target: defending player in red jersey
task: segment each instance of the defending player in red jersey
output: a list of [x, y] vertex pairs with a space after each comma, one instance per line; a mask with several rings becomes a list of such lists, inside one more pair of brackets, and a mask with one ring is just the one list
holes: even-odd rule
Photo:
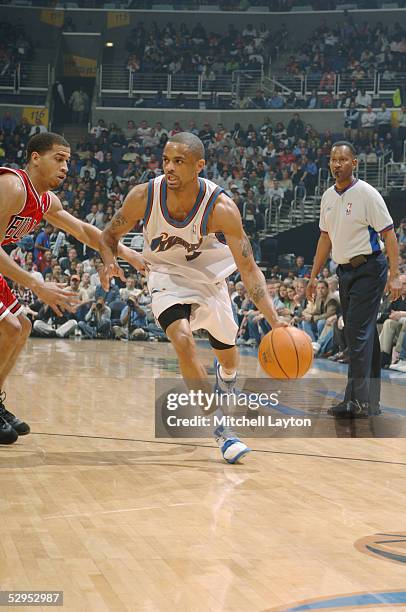
[[[31, 331], [31, 325], [15, 295], [9, 288], [2, 275], [32, 290], [39, 299], [50, 305], [57, 314], [70, 307], [75, 300], [74, 294], [59, 284], [51, 282], [40, 282], [33, 276], [18, 266], [6, 253], [2, 247], [7, 244], [17, 242], [28, 233], [44, 218], [51, 224], [74, 236], [79, 240], [98, 251], [101, 232], [97, 228], [74, 217], [64, 210], [58, 197], [49, 190], [57, 188], [67, 176], [70, 153], [70, 145], [63, 137], [54, 133], [49, 132], [36, 135], [29, 140], [27, 148], [27, 170], [15, 170], [8, 168], [0, 168], [0, 444], [11, 444], [21, 435], [29, 434], [30, 427], [7, 410], [4, 405], [5, 396], [4, 389], [5, 380], [15, 363]], [[143, 261], [140, 255], [120, 244], [119, 255], [138, 270], [144, 270]]]

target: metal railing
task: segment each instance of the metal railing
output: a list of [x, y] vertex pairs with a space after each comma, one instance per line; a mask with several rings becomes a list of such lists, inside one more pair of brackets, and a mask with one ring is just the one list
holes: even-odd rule
[[214, 92], [220, 95], [239, 96], [245, 94], [254, 81], [257, 88], [260, 84], [257, 80], [261, 78], [261, 71], [237, 71], [233, 73], [217, 74], [215, 78], [208, 78], [200, 74], [193, 74], [175, 73], [177, 74], [135, 72], [124, 67], [102, 64], [99, 68], [98, 80], [99, 84], [99, 96], [101, 97], [105, 94], [122, 94], [131, 97], [135, 94], [151, 95], [161, 91], [164, 96], [169, 98], [180, 93], [185, 93], [197, 98], [207, 97]]
[[51, 82], [51, 64], [38, 64], [31, 62], [22, 62], [10, 69], [4, 74], [0, 76], [0, 90], [15, 93], [22, 91], [47, 91]]
[[112, 93], [129, 94], [131, 87], [131, 72], [123, 66], [104, 65], [99, 66], [99, 72], [100, 96], [104, 93]]
[[396, 162], [390, 162], [385, 166], [385, 170], [384, 174], [385, 178], [385, 188], [387, 191], [396, 190], [406, 190], [406, 166], [404, 163]]
[[385, 189], [385, 168], [392, 160], [392, 152], [389, 151], [377, 159], [377, 161], [368, 161], [368, 158], [359, 160], [355, 174], [359, 178], [369, 183], [379, 190]]
[[258, 89], [262, 89], [263, 77], [264, 77], [263, 70], [253, 70], [251, 71], [237, 70], [232, 72], [232, 92], [233, 96], [237, 101], [254, 96]]
[[316, 188], [316, 192], [322, 193], [329, 187], [332, 180], [331, 174], [328, 168], [319, 168], [318, 173], [318, 179]]
[[[334, 79], [329, 85], [323, 82], [322, 76], [318, 76], [309, 74], [292, 75], [285, 73], [271, 72], [270, 79], [273, 83], [275, 87], [292, 91], [297, 95], [301, 96], [310, 94], [314, 89], [320, 94], [326, 93], [330, 89], [334, 95], [338, 96], [351, 88], [354, 78], [349, 73], [335, 73]], [[399, 87], [406, 77], [406, 73], [395, 72], [389, 77], [377, 71], [371, 76], [367, 76], [361, 79], [356, 80], [356, 85], [358, 89], [365, 89], [366, 92], [374, 96], [388, 96], [393, 94], [395, 90]]]

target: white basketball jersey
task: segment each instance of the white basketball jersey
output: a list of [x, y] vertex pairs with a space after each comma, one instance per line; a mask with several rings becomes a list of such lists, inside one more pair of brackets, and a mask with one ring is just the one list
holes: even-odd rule
[[228, 246], [221, 241], [222, 237], [215, 234], [207, 234], [207, 223], [210, 213], [217, 198], [224, 190], [209, 180], [199, 178], [200, 189], [195, 203], [184, 221], [175, 220], [170, 217], [167, 206], [167, 187], [165, 176], [163, 175], [149, 181], [147, 206], [144, 221], [144, 242], [143, 255], [150, 268], [151, 272], [157, 272], [174, 275], [179, 275], [200, 283], [216, 283], [222, 281], [236, 270], [235, 261]]

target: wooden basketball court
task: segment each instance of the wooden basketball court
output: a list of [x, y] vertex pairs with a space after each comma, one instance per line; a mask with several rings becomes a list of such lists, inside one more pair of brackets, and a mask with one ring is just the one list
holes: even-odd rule
[[[7, 407], [29, 422], [33, 433], [9, 447], [0, 447], [2, 536], [0, 540], [0, 590], [64, 591], [64, 611], [211, 611], [392, 610], [406, 609], [406, 447], [404, 439], [354, 437], [326, 438], [255, 438], [248, 441], [254, 451], [238, 466], [224, 464], [213, 439], [154, 439], [154, 378], [179, 376], [174, 352], [169, 344], [60, 340], [31, 340], [9, 381]], [[404, 375], [398, 375], [388, 386], [384, 403], [400, 425], [406, 417]], [[258, 365], [253, 353], [242, 356], [241, 373], [259, 377]], [[204, 345], [200, 350], [205, 363], [211, 363], [212, 355]], [[328, 376], [314, 368], [309, 376]], [[342, 377], [335, 369], [329, 376]]]

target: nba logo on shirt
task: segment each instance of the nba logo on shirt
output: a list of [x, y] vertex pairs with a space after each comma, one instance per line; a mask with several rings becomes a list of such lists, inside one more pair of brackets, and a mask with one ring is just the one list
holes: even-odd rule
[[197, 224], [193, 224], [193, 234], [197, 234]]
[[353, 204], [349, 202], [346, 207], [346, 215], [350, 215], [351, 213], [352, 205]]

